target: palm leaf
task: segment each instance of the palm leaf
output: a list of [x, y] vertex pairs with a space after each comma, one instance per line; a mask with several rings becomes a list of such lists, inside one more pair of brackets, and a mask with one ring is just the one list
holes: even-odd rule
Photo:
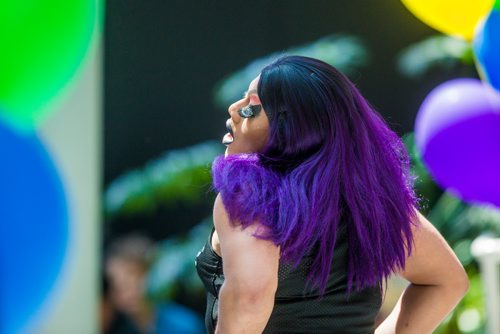
[[120, 215], [138, 214], [152, 211], [160, 205], [168, 206], [178, 202], [199, 203], [203, 201], [211, 181], [210, 167], [211, 163], [216, 156], [223, 153], [223, 146], [217, 141], [208, 141], [186, 148], [168, 151], [160, 157], [150, 162], [143, 168], [130, 171], [121, 176], [111, 183], [104, 193], [104, 210], [107, 219]]
[[198, 252], [205, 243], [213, 225], [211, 215], [194, 227], [185, 235], [174, 236], [161, 242], [157, 248], [154, 262], [148, 274], [146, 287], [147, 295], [154, 301], [170, 300], [176, 298], [182, 291], [193, 296], [190, 297], [204, 296], [204, 291], [201, 280], [197, 276], [194, 260]]
[[399, 55], [397, 65], [399, 71], [404, 75], [411, 78], [417, 78], [434, 68], [452, 68], [458, 64], [462, 63], [470, 65], [473, 64], [473, 52], [470, 43], [460, 39], [449, 36], [437, 35], [416, 43], [402, 50]]

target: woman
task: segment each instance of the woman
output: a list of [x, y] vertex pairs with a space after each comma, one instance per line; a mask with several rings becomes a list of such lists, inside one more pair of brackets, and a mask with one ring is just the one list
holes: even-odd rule
[[[206, 322], [207, 332], [225, 333], [431, 333], [468, 290], [468, 280], [463, 268], [445, 241], [436, 230], [417, 210], [418, 203], [413, 191], [407, 154], [398, 136], [390, 130], [379, 114], [373, 110], [350, 81], [330, 65], [312, 58], [287, 55], [264, 68], [259, 76], [252, 81], [244, 97], [229, 107], [228, 132], [222, 140], [227, 146], [226, 154], [215, 159], [212, 169], [215, 188], [219, 191], [214, 206], [214, 228], [207, 243], [197, 256], [197, 270], [208, 292]], [[373, 323], [381, 305], [385, 280], [393, 273], [404, 277], [411, 283], [388, 318], [376, 330]]]

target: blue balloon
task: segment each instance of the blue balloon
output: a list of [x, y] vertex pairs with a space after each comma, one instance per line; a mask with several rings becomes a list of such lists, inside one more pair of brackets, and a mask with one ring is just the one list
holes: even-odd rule
[[480, 71], [486, 80], [496, 89], [500, 91], [500, 10], [493, 9], [488, 16], [482, 27], [478, 31], [473, 42], [473, 49], [477, 60], [480, 66]]
[[0, 281], [0, 333], [18, 333], [26, 328], [40, 310], [52, 289], [61, 270], [68, 244], [68, 212], [62, 184], [51, 158], [35, 134], [18, 134], [0, 121]]

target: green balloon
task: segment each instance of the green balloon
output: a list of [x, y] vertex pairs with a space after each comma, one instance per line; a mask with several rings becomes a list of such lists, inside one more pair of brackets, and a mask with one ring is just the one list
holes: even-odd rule
[[0, 6], [0, 116], [10, 123], [23, 128], [31, 128], [44, 117], [49, 110], [48, 106], [76, 72], [88, 49], [93, 34], [97, 16], [98, 0], [1, 0]]

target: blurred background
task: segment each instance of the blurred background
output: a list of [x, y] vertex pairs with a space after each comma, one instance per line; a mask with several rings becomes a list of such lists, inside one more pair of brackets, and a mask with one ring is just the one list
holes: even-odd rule
[[[500, 333], [499, 287], [500, 185], [500, 4], [490, 1], [396, 1], [370, 2], [358, 0], [312, 1], [245, 1], [75, 0], [68, 3], [61, 0], [31, 0], [27, 2], [2, 1], [0, 8], [0, 180], [1, 263], [0, 273], [0, 333], [204, 333], [205, 292], [195, 271], [194, 258], [208, 238], [212, 223], [211, 161], [226, 149], [222, 143], [228, 106], [240, 97], [264, 65], [281, 54], [297, 54], [321, 59], [344, 71], [389, 124], [403, 139], [410, 155], [423, 214], [440, 230], [467, 270], [471, 283], [471, 290], [435, 333]], [[384, 320], [408, 282], [396, 278], [390, 284], [378, 321]]]

